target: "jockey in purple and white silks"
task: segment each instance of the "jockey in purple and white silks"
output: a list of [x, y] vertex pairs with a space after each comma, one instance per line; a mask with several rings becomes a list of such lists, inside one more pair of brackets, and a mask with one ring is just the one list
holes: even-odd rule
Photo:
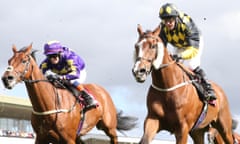
[[50, 77], [56, 77], [60, 79], [68, 80], [75, 88], [81, 92], [82, 97], [85, 101], [87, 104], [86, 108], [95, 107], [97, 104], [97, 102], [92, 95], [89, 94], [84, 88], [82, 84], [85, 80], [86, 78], [86, 74], [85, 63], [83, 59], [73, 51], [70, 49], [61, 45], [62, 44], [58, 41], [50, 41], [44, 45], [44, 55], [46, 55], [46, 59], [44, 59], [40, 65], [40, 68], [45, 75], [49, 78]]

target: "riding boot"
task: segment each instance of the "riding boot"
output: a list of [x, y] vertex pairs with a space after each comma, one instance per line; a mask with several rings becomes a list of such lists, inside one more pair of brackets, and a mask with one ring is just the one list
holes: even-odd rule
[[93, 96], [86, 91], [81, 84], [77, 86], [77, 88], [81, 93], [81, 97], [83, 98], [86, 105], [85, 108], [87, 109], [91, 108], [96, 107], [98, 103]]
[[216, 100], [217, 98], [211, 85], [207, 78], [207, 77], [204, 71], [199, 67], [197, 67], [193, 72], [198, 76], [200, 80], [203, 85], [203, 87], [206, 91], [207, 93], [205, 95], [205, 99], [208, 101]]

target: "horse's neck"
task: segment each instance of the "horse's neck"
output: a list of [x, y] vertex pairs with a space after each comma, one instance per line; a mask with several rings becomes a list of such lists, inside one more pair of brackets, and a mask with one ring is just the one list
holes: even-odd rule
[[174, 62], [169, 54], [165, 48], [163, 60], [162, 64], [165, 65], [165, 66], [159, 69], [153, 69], [152, 74], [152, 82], [153, 84], [162, 88], [169, 88], [181, 83], [182, 82], [183, 82], [184, 73], [183, 73], [182, 69], [178, 66], [176, 62]]
[[[48, 102], [50, 97], [54, 94], [53, 87], [49, 82], [45, 81], [40, 81], [38, 82], [25, 82], [25, 83], [29, 97], [32, 103], [32, 105], [38, 108], [41, 107], [42, 104], [40, 103], [45, 103], [46, 106]], [[32, 73], [29, 79], [30, 80], [34, 81], [39, 80], [44, 80], [45, 78], [43, 74], [39, 68], [36, 62], [32, 60], [32, 65], [33, 63], [32, 69]]]

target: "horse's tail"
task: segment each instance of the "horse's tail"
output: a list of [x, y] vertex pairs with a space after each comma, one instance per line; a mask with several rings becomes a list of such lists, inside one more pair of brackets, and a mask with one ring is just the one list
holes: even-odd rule
[[117, 130], [123, 134], [124, 135], [125, 135], [123, 131], [127, 131], [132, 129], [135, 128], [136, 128], [137, 124], [138, 117], [137, 119], [137, 117], [127, 116], [123, 116], [123, 111], [119, 110], [121, 111], [118, 111], [117, 116]]
[[236, 119], [232, 119], [232, 129], [235, 130], [237, 128], [238, 124], [238, 120]]

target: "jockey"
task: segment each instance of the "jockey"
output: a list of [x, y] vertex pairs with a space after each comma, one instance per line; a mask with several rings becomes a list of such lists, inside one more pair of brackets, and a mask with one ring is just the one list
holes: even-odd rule
[[166, 46], [168, 42], [169, 43], [174, 47], [173, 55], [172, 55], [175, 60], [180, 61], [197, 75], [200, 79], [202, 83], [204, 88], [207, 92], [207, 95], [205, 96], [206, 100], [215, 100], [216, 98], [214, 91], [209, 81], [208, 80], [206, 75], [202, 68], [200, 68], [200, 60], [201, 54], [203, 47], [203, 43], [201, 34], [198, 28], [194, 22], [191, 17], [184, 13], [179, 11], [178, 10], [173, 4], [167, 3], [160, 8], [159, 16], [162, 21], [161, 21], [160, 25], [161, 29], [160, 36]]
[[[68, 80], [69, 80], [72, 85], [78, 90], [81, 92], [82, 97], [86, 103], [86, 108], [96, 107], [97, 103], [93, 96], [88, 93], [84, 88], [82, 84], [85, 81], [86, 77], [85, 63], [82, 58], [70, 49], [66, 47], [63, 47], [59, 41], [50, 41], [44, 45], [44, 55], [46, 55], [46, 59], [40, 64], [40, 69], [42, 70], [43, 74], [47, 75], [48, 78], [49, 76], [48, 71], [50, 71], [56, 75], [59, 79]], [[50, 76], [54, 76], [51, 73]]]

